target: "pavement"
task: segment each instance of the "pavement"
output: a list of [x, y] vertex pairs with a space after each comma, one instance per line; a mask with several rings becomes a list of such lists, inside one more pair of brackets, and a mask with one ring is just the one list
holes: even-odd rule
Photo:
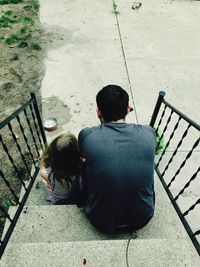
[[[127, 122], [149, 124], [155, 103], [160, 90], [164, 90], [168, 101], [198, 123], [200, 119], [199, 105], [200, 101], [200, 1], [143, 0], [140, 9], [132, 10], [133, 1], [125, 0], [103, 0], [99, 1], [73, 0], [41, 0], [40, 19], [46, 31], [52, 35], [53, 41], [47, 52], [45, 61], [46, 71], [41, 88], [43, 107], [43, 118], [56, 117], [59, 124], [58, 130], [47, 134], [48, 141], [52, 140], [56, 135], [69, 131], [77, 136], [82, 127], [98, 125], [95, 98], [98, 91], [103, 87], [109, 84], [116, 84], [122, 86], [128, 93], [130, 97], [130, 105], [135, 109], [127, 117]], [[42, 191], [37, 191], [35, 185], [27, 203], [26, 212], [21, 216], [2, 261], [3, 266], [88, 266], [128, 266], [127, 258], [130, 266], [199, 266], [199, 257], [181, 224], [159, 181], [156, 176], [157, 208], [155, 216], [151, 223], [138, 234], [139, 238], [131, 240], [128, 252], [127, 248], [129, 243], [127, 235], [120, 236], [110, 239], [97, 233], [85, 219], [81, 211], [74, 207], [62, 207], [56, 208], [41, 201]], [[172, 190], [177, 194], [188, 178], [199, 164], [199, 156], [200, 150], [197, 146], [191, 158], [190, 164], [173, 185]], [[169, 181], [175, 170], [181, 163], [190, 150], [192, 142], [200, 133], [192, 133], [187, 140], [167, 173]], [[180, 204], [183, 211], [188, 208], [194, 199], [199, 197], [199, 184], [195, 180], [190, 190], [186, 191], [180, 199]], [[196, 213], [190, 216], [188, 220], [197, 230], [199, 226], [199, 208]], [[177, 146], [172, 143], [166, 157], [161, 164], [161, 170]], [[50, 219], [56, 215], [57, 231]], [[63, 227], [66, 221], [67, 228]]]
[[158, 94], [160, 90], [165, 90], [167, 100], [194, 120], [200, 122], [199, 104], [200, 100], [200, 33], [199, 29], [200, 19], [200, 3], [196, 1], [178, 1], [150, 0], [142, 1], [142, 6], [136, 11], [132, 9], [133, 1], [115, 1], [117, 7], [114, 9], [112, 0], [93, 1], [89, 3], [81, 0], [72, 1], [62, 0], [57, 1], [51, 0], [42, 0], [40, 12], [41, 21], [47, 31], [60, 34], [60, 41], [56, 40], [55, 44], [49, 50], [45, 61], [46, 71], [41, 90], [44, 103], [51, 97], [56, 97], [66, 108], [65, 112], [55, 114], [54, 109], [48, 110], [48, 114], [44, 111], [44, 116], [57, 116], [58, 121], [62, 121], [58, 132], [71, 131], [76, 134], [84, 127], [99, 123], [95, 112], [96, 108], [95, 97], [97, 92], [103, 87], [109, 84], [116, 84], [121, 86], [129, 93], [131, 106], [134, 108], [134, 112], [130, 113], [127, 118], [127, 122], [149, 123]]

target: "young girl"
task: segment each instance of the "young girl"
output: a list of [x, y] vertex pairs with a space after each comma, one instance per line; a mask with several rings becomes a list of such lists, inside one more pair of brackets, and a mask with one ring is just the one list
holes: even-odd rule
[[70, 134], [62, 134], [55, 138], [50, 144], [47, 148], [42, 156], [40, 173], [43, 181], [45, 184], [45, 188], [47, 195], [45, 200], [50, 201], [54, 204], [59, 204], [70, 203], [78, 194], [80, 190], [80, 176], [81, 158], [79, 152], [78, 144], [77, 140], [74, 135]]

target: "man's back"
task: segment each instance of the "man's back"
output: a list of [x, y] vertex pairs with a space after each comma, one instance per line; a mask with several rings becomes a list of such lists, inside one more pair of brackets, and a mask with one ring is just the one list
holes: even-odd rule
[[85, 208], [86, 213], [93, 224], [100, 230], [104, 232], [110, 233], [114, 232], [119, 225], [131, 225], [135, 229], [143, 227], [153, 215], [154, 209], [154, 196], [153, 181], [154, 159], [156, 144], [154, 132], [152, 128], [133, 124], [119, 123], [104, 123], [97, 127], [87, 128], [82, 130], [79, 136], [79, 142], [81, 154], [86, 158], [86, 171], [89, 189], [89, 196]]

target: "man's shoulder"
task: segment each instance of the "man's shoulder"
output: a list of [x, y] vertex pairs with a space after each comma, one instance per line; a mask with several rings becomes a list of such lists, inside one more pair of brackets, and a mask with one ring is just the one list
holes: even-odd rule
[[127, 125], [129, 129], [137, 132], [138, 129], [138, 134], [141, 134], [141, 131], [144, 133], [148, 134], [149, 133], [153, 134], [155, 137], [155, 131], [150, 125], [134, 124], [127, 124]]
[[144, 129], [149, 132], [151, 133], [156, 137], [155, 129], [153, 128], [149, 125], [143, 125]]
[[78, 138], [79, 142], [82, 141], [88, 136], [94, 132], [98, 130], [99, 126], [94, 126], [92, 127], [87, 127], [83, 129], [79, 132]]

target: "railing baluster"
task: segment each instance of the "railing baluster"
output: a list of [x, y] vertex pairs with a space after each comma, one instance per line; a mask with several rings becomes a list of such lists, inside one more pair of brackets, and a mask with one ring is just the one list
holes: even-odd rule
[[4, 150], [6, 153], [15, 171], [17, 175], [17, 177], [20, 181], [25, 190], [26, 190], [26, 187], [24, 182], [19, 174], [19, 171], [16, 165], [15, 164], [13, 159], [9, 152], [8, 148], [7, 147], [3, 141], [1, 134], [0, 136], [0, 140], [4, 149]]
[[28, 139], [25, 134], [24, 128], [21, 123], [21, 121], [19, 116], [18, 114], [16, 118], [19, 124], [20, 129], [22, 133], [24, 140], [26, 144], [32, 160], [33, 165], [34, 163], [35, 169], [36, 167], [35, 161], [30, 147], [30, 146], [28, 142]]
[[181, 118], [180, 116], [173, 130], [167, 143], [166, 144], [166, 145], [162, 153], [156, 166], [157, 169], [159, 165], [168, 147], [174, 135], [174, 134], [178, 127], [179, 123], [181, 119]]
[[187, 136], [189, 128], [192, 126], [190, 125], [188, 125], [188, 126], [181, 138], [181, 139], [178, 144], [171, 157], [169, 161], [168, 162], [168, 163], [165, 168], [161, 175], [162, 177], [166, 174], [165, 173], [168, 169], [170, 165], [173, 160], [173, 159], [177, 153], [178, 150], [186, 136]]
[[[33, 99], [33, 104], [35, 112], [39, 126], [40, 131], [43, 141], [45, 147], [47, 146], [47, 142], [45, 133], [41, 118], [37, 102], [36, 97], [34, 92], [29, 93], [31, 94], [31, 98]], [[161, 95], [165, 92], [160, 92], [160, 96]], [[162, 99], [164, 96], [163, 94]]]
[[24, 113], [26, 118], [27, 124], [28, 122], [29, 129], [31, 133], [32, 138], [35, 146], [38, 157], [40, 157], [39, 151], [36, 140], [34, 135], [33, 130], [31, 126], [30, 120], [29, 120], [26, 109], [24, 109]]
[[167, 186], [169, 188], [174, 181], [176, 177], [180, 172], [183, 167], [185, 166], [186, 162], [190, 157], [192, 155], [193, 151], [198, 145], [200, 141], [200, 137], [195, 143], [190, 151], [187, 155], [185, 159], [180, 166], [179, 169], [178, 169], [173, 177], [170, 182]]
[[12, 126], [10, 122], [8, 123], [8, 127], [12, 135], [14, 141], [21, 156], [22, 160], [23, 161], [27, 171], [31, 179], [31, 175], [30, 170], [27, 163], [25, 158], [22, 152], [21, 146], [20, 146], [18, 142], [15, 134], [14, 134]]
[[[165, 133], [167, 129], [169, 123], [170, 123], [173, 112], [173, 111], [172, 109], [169, 117], [167, 121], [163, 131], [161, 135], [158, 143], [156, 149], [157, 150], [160, 145], [161, 141], [162, 140]], [[158, 130], [155, 131], [158, 132]]]
[[30, 108], [33, 120], [35, 127], [36, 132], [37, 134], [41, 149], [42, 149], [43, 146], [42, 143], [40, 136], [39, 129], [38, 131], [38, 126], [36, 122], [36, 118], [34, 112], [34, 110], [31, 104], [30, 107]]
[[154, 125], [156, 121], [161, 105], [165, 95], [165, 92], [164, 91], [160, 91], [159, 94], [155, 107], [153, 113], [150, 123], [150, 126], [153, 127], [154, 127]]
[[189, 212], [195, 209], [195, 208], [199, 203], [200, 205], [200, 199], [199, 199], [194, 203], [196, 204], [194, 204], [187, 210], [183, 213], [183, 217], [184, 216], [188, 215]]
[[3, 180], [6, 185], [7, 186], [14, 197], [15, 198], [15, 202], [18, 204], [20, 204], [19, 199], [19, 198], [16, 194], [14, 190], [11, 186], [10, 182], [6, 179], [4, 174], [0, 169], [0, 176]]
[[199, 230], [195, 232], [194, 235], [195, 236], [200, 234], [200, 230]]
[[183, 194], [186, 188], [188, 188], [190, 184], [194, 179], [195, 181], [195, 177], [196, 178], [199, 171], [200, 171], [200, 166], [197, 171], [193, 174], [191, 178], [185, 185], [181, 191], [180, 189], [180, 191], [174, 199], [174, 201], [178, 201], [177, 200], [181, 194]]
[[157, 133], [161, 124], [166, 111], [167, 106], [165, 105], [164, 109], [161, 115], [161, 117], [158, 123], [158, 125], [155, 131]]

